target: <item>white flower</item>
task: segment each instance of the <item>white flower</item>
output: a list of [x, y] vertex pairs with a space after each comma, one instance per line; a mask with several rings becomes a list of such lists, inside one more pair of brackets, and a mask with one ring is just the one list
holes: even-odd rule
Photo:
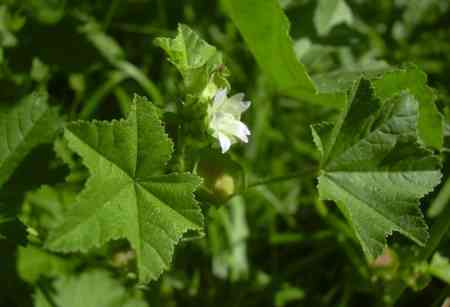
[[212, 136], [218, 139], [222, 153], [227, 152], [232, 145], [240, 140], [245, 143], [247, 143], [250, 132], [247, 126], [240, 121], [241, 114], [249, 108], [251, 103], [250, 101], [243, 101], [244, 94], [240, 93], [228, 98], [227, 95], [227, 89], [219, 89], [215, 95], [212, 103], [208, 108], [208, 113], [209, 127], [212, 131]]

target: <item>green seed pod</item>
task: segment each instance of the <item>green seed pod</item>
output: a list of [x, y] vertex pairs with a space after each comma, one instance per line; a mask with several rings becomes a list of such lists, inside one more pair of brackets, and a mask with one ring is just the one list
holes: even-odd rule
[[241, 187], [244, 186], [244, 173], [242, 167], [236, 162], [232, 160], [227, 156], [211, 151], [203, 151], [201, 154], [201, 159], [197, 167], [197, 172], [204, 180], [199, 195], [201, 199], [217, 205], [223, 204], [240, 191]]

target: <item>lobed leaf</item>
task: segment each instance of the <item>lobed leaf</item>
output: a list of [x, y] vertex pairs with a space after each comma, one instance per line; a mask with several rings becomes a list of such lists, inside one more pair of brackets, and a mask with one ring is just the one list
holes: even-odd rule
[[174, 39], [162, 37], [156, 39], [155, 43], [167, 53], [170, 62], [176, 67], [183, 77], [187, 89], [192, 92], [201, 92], [206, 86], [210, 78], [212, 73], [216, 70], [224, 69], [222, 55], [214, 46], [210, 45], [186, 25], [179, 24], [177, 36]]
[[419, 199], [431, 191], [439, 182], [441, 177], [439, 159], [418, 144], [416, 128], [418, 119], [418, 103], [410, 93], [402, 93], [382, 103], [375, 95], [370, 82], [364, 79], [356, 83], [347, 106], [331, 130], [330, 125], [313, 127], [314, 138], [322, 154], [322, 162], [318, 186], [319, 194], [322, 199], [335, 201], [352, 226], [369, 261], [381, 254], [386, 244], [386, 237], [394, 231], [401, 233], [420, 245], [424, 245], [428, 238], [427, 227], [419, 207]]
[[175, 245], [187, 230], [202, 230], [203, 216], [192, 194], [201, 182], [200, 178], [189, 173], [164, 175], [165, 163], [170, 159], [172, 152], [172, 143], [165, 133], [157, 116], [157, 110], [143, 98], [136, 96], [127, 119], [113, 122], [79, 122], [68, 126], [64, 134], [70, 148], [84, 159], [85, 164], [91, 172], [91, 176], [73, 208], [65, 217], [64, 222], [51, 232], [47, 245], [51, 250], [64, 252], [85, 251], [114, 239], [127, 238], [136, 252], [140, 282], [147, 282], [158, 277], [170, 264]]

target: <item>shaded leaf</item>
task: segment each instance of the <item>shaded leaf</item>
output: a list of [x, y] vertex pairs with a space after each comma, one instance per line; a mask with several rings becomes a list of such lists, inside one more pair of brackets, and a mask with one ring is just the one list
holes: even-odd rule
[[47, 94], [41, 93], [34, 93], [25, 98], [23, 102], [5, 114], [0, 114], [0, 187], [5, 183], [12, 174], [16, 168], [30, 151], [38, 145], [52, 141], [52, 140], [60, 126], [61, 122], [58, 116], [56, 109], [51, 107], [47, 103]]
[[[127, 292], [125, 287], [112, 277], [108, 272], [100, 270], [94, 270], [96, 271], [86, 272], [78, 276], [65, 277], [57, 280], [54, 285], [54, 291], [48, 290], [46, 294], [41, 290], [37, 291], [34, 301], [36, 307], [53, 307], [54, 305], [67, 307], [123, 307], [127, 306], [142, 307], [148, 306], [143, 300], [131, 297]], [[48, 301], [53, 301], [53, 304]]]
[[404, 93], [394, 97], [383, 104], [375, 97], [370, 82], [365, 80], [356, 83], [346, 108], [342, 113], [332, 130], [325, 126], [326, 130], [313, 128], [316, 142], [321, 144], [322, 162], [318, 188], [321, 199], [335, 201], [352, 226], [367, 258], [371, 261], [383, 252], [386, 244], [386, 237], [394, 231], [397, 231], [423, 246], [428, 237], [427, 227], [419, 207], [419, 199], [431, 191], [439, 183], [441, 176], [439, 159], [418, 145], [416, 132], [418, 104], [412, 95]]
[[63, 222], [64, 213], [66, 212], [75, 201], [78, 189], [75, 187], [68, 184], [54, 187], [50, 186], [43, 186], [36, 190], [31, 191], [26, 194], [25, 200], [22, 211], [22, 219], [27, 225], [32, 227], [40, 233], [43, 231], [45, 232], [56, 227]]
[[30, 245], [26, 247], [19, 247], [18, 252], [17, 269], [19, 274], [22, 279], [30, 283], [34, 283], [43, 277], [55, 277], [67, 274], [73, 270], [76, 264], [73, 260], [68, 260], [62, 257], [55, 255], [53, 255], [45, 251], [34, 246]]

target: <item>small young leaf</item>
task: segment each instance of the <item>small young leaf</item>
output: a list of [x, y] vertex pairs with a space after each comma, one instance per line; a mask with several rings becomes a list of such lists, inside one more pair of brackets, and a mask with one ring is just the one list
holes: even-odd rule
[[35, 147], [43, 143], [51, 142], [57, 131], [61, 125], [61, 121], [55, 108], [50, 107], [47, 103], [47, 95], [43, 93], [35, 93], [26, 97], [21, 103], [6, 114], [0, 114], [0, 187], [5, 183], [28, 153]]
[[166, 38], [156, 38], [155, 43], [163, 49], [169, 57], [169, 61], [177, 68], [182, 75], [187, 88], [191, 92], [200, 92], [205, 88], [213, 72], [223, 67], [223, 62], [222, 55], [215, 47], [210, 45], [206, 42], [187, 26], [180, 24], [178, 27], [178, 34], [174, 39]]
[[143, 98], [136, 96], [127, 119], [113, 122], [80, 122], [69, 125], [64, 134], [71, 149], [80, 155], [91, 172], [91, 176], [73, 208], [66, 216], [64, 222], [50, 234], [47, 245], [52, 250], [65, 252], [76, 251], [85, 251], [114, 239], [127, 238], [136, 252], [140, 282], [146, 282], [158, 278], [162, 271], [168, 268], [172, 257], [175, 245], [187, 230], [202, 230], [203, 216], [192, 194], [201, 182], [200, 178], [188, 173], [163, 175], [165, 164], [170, 158], [172, 153], [172, 143], [165, 133], [157, 116], [157, 110]]
[[45, 291], [39, 290], [36, 294], [34, 299], [36, 307], [51, 307], [55, 306], [74, 307], [121, 307], [123, 306], [144, 307], [148, 306], [143, 300], [131, 297], [127, 292], [126, 288], [123, 286], [107, 272], [102, 270], [94, 270], [96, 271], [86, 272], [78, 276], [74, 276], [58, 279], [54, 285], [55, 291]]
[[398, 231], [422, 246], [427, 240], [428, 236], [427, 227], [419, 207], [419, 199], [431, 191], [439, 182], [441, 177], [439, 159], [418, 145], [416, 129], [418, 112], [418, 104], [412, 95], [405, 93], [395, 96], [382, 104], [375, 97], [369, 81], [361, 80], [355, 86], [346, 108], [332, 130], [328, 128], [318, 130], [313, 127], [316, 143], [321, 143], [322, 161], [318, 187], [321, 199], [335, 201], [352, 226], [366, 256], [370, 260], [381, 254], [386, 244], [386, 237], [394, 231]]

